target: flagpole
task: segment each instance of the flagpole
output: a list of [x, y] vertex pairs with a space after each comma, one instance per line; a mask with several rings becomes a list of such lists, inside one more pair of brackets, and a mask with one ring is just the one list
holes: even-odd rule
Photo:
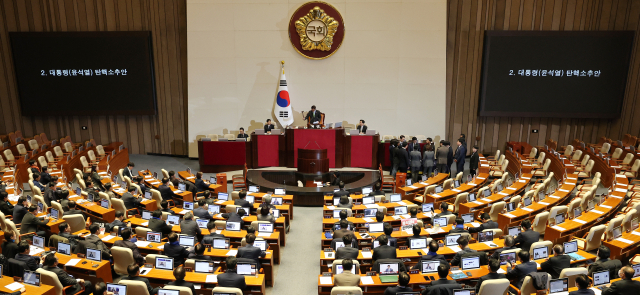
[[285, 61], [283, 59], [281, 62], [282, 73], [284, 74], [285, 73], [284, 70], [284, 65]]

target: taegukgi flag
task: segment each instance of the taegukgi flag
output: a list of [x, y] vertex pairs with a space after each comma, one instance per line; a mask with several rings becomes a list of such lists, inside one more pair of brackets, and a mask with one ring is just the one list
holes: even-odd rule
[[292, 124], [294, 120], [293, 117], [291, 103], [288, 90], [287, 83], [284, 70], [284, 61], [282, 61], [282, 67], [279, 84], [276, 100], [276, 105], [274, 109], [274, 114], [277, 119], [282, 126], [285, 127]]

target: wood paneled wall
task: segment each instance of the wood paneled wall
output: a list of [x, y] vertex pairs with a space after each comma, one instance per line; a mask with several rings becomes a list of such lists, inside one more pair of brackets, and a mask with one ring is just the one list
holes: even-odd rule
[[[0, 135], [19, 130], [28, 137], [44, 132], [52, 139], [70, 135], [74, 143], [94, 138], [99, 145], [117, 141], [123, 142], [130, 152], [139, 154], [150, 153], [181, 155], [187, 155], [187, 128], [186, 111], [187, 105], [186, 0], [0, 0]], [[48, 32], [75, 31], [151, 31], [153, 48], [157, 99], [157, 114], [153, 116], [68, 116], [27, 117], [21, 116], [8, 32], [23, 32], [27, 31]], [[88, 126], [87, 130], [82, 130], [81, 126]]]
[[[477, 143], [483, 153], [493, 152], [497, 149], [503, 149], [506, 141], [525, 141], [535, 145], [543, 145], [546, 139], [551, 138], [558, 141], [559, 145], [566, 145], [576, 138], [589, 142], [596, 142], [599, 137], [605, 136], [615, 139], [621, 139], [624, 134], [640, 135], [640, 104], [638, 100], [640, 89], [640, 54], [638, 28], [640, 21], [640, 1], [634, 0], [448, 0], [447, 69], [447, 138], [455, 139], [462, 133], [466, 134], [470, 146], [476, 144], [475, 136], [481, 136], [481, 140]], [[527, 118], [515, 117], [478, 117], [478, 104], [481, 75], [484, 30], [635, 30], [636, 34], [621, 118], [613, 119]], [[532, 133], [532, 129], [538, 129], [540, 133]], [[567, 48], [567, 50], [580, 50], [580, 48]]]

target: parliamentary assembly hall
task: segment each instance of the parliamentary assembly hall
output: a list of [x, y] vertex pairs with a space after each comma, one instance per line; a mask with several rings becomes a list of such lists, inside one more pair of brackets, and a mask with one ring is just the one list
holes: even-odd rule
[[0, 0], [0, 295], [640, 295], [640, 0]]

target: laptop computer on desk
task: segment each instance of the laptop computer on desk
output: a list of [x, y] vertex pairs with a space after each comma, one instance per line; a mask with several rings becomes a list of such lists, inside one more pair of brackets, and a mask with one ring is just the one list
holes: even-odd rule
[[592, 274], [593, 278], [593, 283], [594, 287], [600, 290], [604, 290], [606, 288], [610, 281], [610, 275], [608, 270], [603, 270], [605, 271], [595, 272]]
[[380, 263], [380, 273], [379, 278], [382, 283], [390, 283], [397, 282], [398, 280], [399, 268], [399, 264], [397, 263]]

